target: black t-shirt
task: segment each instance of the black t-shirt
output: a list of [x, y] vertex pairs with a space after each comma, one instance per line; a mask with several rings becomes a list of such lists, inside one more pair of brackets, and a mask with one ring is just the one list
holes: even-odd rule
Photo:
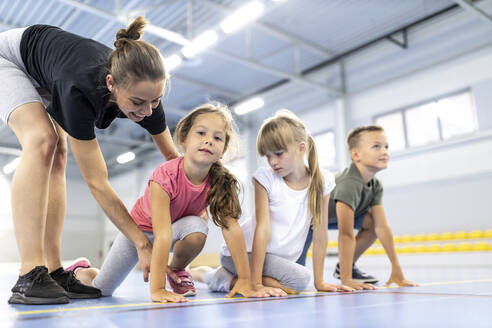
[[[111, 49], [100, 43], [65, 31], [56, 27], [45, 25], [33, 25], [25, 30], [21, 38], [20, 52], [28, 73], [39, 83], [40, 87], [48, 91], [51, 95], [51, 101], [46, 110], [68, 134], [77, 139], [86, 140], [95, 139], [94, 127], [102, 129], [107, 128], [115, 118], [127, 118], [115, 104], [107, 107], [110, 94], [105, 83], [107, 59]], [[160, 102], [151, 115], [137, 123], [143, 127], [151, 134], [159, 134], [167, 128], [162, 104]]]

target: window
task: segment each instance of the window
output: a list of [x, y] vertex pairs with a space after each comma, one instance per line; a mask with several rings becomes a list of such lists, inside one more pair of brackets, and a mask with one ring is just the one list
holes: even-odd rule
[[330, 131], [319, 134], [313, 136], [316, 147], [318, 154], [320, 167], [325, 168], [331, 168], [335, 166], [336, 153], [335, 146], [335, 139], [334, 132]]
[[415, 108], [409, 109], [404, 112], [407, 125], [408, 142], [410, 147], [420, 146], [438, 141], [440, 141], [438, 116], [436, 103], [430, 103]]
[[475, 132], [477, 128], [476, 118], [472, 103], [471, 95], [468, 91], [467, 93], [461, 94], [443, 99], [437, 102], [438, 106], [438, 113], [442, 130], [442, 139], [448, 139], [458, 135], [469, 134]]
[[471, 134], [477, 130], [476, 118], [471, 93], [466, 91], [412, 107], [379, 116], [375, 118], [375, 123], [382, 126], [386, 131], [390, 147], [390, 150], [397, 151], [412, 147], [416, 147], [434, 143], [452, 138], [456, 136]]
[[382, 126], [385, 130], [388, 139], [389, 147], [390, 151], [397, 151], [405, 149], [405, 138], [403, 124], [403, 118], [401, 112], [395, 113], [383, 116], [376, 119], [376, 124]]

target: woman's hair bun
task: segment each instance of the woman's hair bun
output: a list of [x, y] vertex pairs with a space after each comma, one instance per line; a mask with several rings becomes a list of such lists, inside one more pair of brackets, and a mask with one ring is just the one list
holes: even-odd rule
[[139, 16], [126, 28], [121, 29], [117, 32], [116, 36], [116, 40], [114, 44], [116, 48], [120, 48], [125, 44], [127, 40], [139, 40], [143, 34], [143, 30], [145, 26], [148, 22], [143, 16]]

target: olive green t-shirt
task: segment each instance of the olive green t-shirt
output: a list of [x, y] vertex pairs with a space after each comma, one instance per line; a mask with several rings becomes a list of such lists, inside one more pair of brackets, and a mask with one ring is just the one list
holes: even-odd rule
[[331, 193], [329, 205], [329, 223], [333, 223], [337, 222], [335, 203], [340, 201], [351, 207], [354, 211], [354, 218], [364, 214], [373, 206], [382, 204], [383, 187], [380, 181], [375, 177], [366, 185], [364, 185], [362, 178], [357, 168], [353, 162], [351, 165], [335, 175], [336, 188]]

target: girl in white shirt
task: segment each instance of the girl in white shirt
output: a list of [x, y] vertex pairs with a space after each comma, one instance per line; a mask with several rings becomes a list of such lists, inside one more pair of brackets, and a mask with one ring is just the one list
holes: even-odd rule
[[[251, 277], [256, 290], [267, 290], [271, 294], [284, 295], [298, 292], [306, 288], [310, 280], [310, 270], [295, 262], [300, 258], [311, 223], [314, 228], [313, 262], [314, 284], [318, 291], [352, 291], [349, 287], [325, 283], [323, 278], [324, 264], [328, 235], [327, 229], [329, 196], [335, 185], [333, 174], [326, 171], [322, 173], [319, 167], [317, 152], [313, 139], [307, 132], [303, 122], [289, 111], [282, 111], [265, 121], [260, 129], [257, 141], [257, 149], [260, 156], [266, 156], [270, 168], [259, 168], [253, 177], [255, 192], [255, 216], [244, 222], [242, 226], [251, 263]], [[224, 245], [220, 256], [221, 266], [214, 270], [207, 267], [200, 267], [191, 271], [195, 279], [206, 283], [211, 290], [226, 292], [233, 287], [237, 273], [227, 247]], [[304, 164], [306, 156], [308, 165]], [[278, 293], [279, 288], [283, 293]]]

